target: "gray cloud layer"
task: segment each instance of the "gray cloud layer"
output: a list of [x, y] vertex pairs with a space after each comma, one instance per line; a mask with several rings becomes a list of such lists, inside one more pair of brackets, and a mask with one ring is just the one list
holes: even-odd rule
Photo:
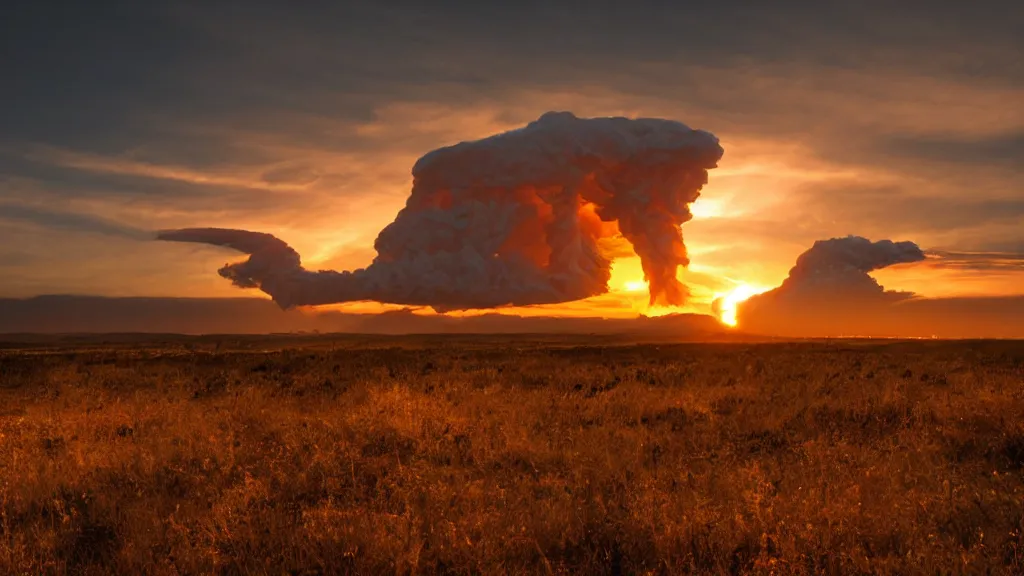
[[154, 240], [157, 233], [144, 230], [96, 216], [82, 213], [59, 211], [32, 206], [4, 203], [0, 203], [0, 221], [17, 222], [25, 222], [39, 226], [65, 230], [69, 230], [137, 240]]

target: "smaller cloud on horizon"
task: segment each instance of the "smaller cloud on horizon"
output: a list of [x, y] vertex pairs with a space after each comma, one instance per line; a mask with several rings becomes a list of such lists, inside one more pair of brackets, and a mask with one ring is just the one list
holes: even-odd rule
[[[907, 269], [925, 268], [975, 271], [988, 275], [1003, 270], [1024, 271], [1024, 253], [976, 253], [933, 250], [923, 251], [914, 242], [882, 240], [874, 242], [862, 237], [849, 236], [819, 241], [799, 256], [789, 275], [778, 288], [754, 296], [739, 304], [737, 314], [741, 328], [755, 333], [788, 336], [915, 336], [941, 334], [945, 337], [1022, 337], [1013, 327], [1024, 314], [1022, 296], [926, 298], [909, 291], [886, 290], [870, 272], [903, 267]], [[1007, 304], [1004, 317], [995, 312], [1000, 301]]]

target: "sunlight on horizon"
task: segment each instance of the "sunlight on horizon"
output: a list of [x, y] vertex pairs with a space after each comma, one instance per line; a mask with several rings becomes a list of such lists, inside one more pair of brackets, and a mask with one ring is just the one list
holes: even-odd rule
[[721, 321], [728, 326], [734, 327], [738, 326], [737, 311], [739, 304], [754, 296], [768, 291], [773, 288], [769, 287], [757, 286], [741, 283], [731, 291], [726, 293], [716, 293], [713, 298], [713, 308]]

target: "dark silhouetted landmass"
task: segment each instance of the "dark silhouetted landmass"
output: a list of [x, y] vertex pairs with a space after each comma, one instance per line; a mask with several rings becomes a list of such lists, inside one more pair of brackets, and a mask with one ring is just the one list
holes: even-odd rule
[[684, 314], [629, 319], [528, 317], [493, 313], [466, 317], [415, 314], [408, 309], [375, 314], [356, 314], [310, 309], [283, 311], [271, 301], [262, 299], [118, 298], [75, 296], [43, 296], [26, 299], [0, 299], [0, 334], [136, 333], [151, 334], [258, 334], [307, 332], [381, 334], [618, 334], [668, 339], [702, 340], [792, 337], [1024, 338], [1024, 297], [960, 298], [929, 299], [910, 297], [897, 300], [830, 296], [826, 298], [752, 306], [740, 306], [741, 330], [726, 328], [710, 315]]
[[732, 333], [711, 316], [692, 314], [678, 314], [652, 318], [619, 319], [585, 318], [527, 317], [493, 313], [463, 317], [416, 314], [407, 309], [376, 314], [354, 314], [310, 309], [284, 311], [269, 300], [251, 298], [229, 299], [153, 298], [114, 298], [79, 296], [41, 296], [27, 299], [0, 299], [0, 333], [50, 334], [57, 333], [168, 333], [191, 334], [259, 334], [290, 332], [323, 332], [385, 334], [449, 333], [533, 333], [600, 334], [623, 333], [681, 338], [713, 338]]
[[737, 316], [742, 326], [749, 332], [787, 337], [832, 337], [997, 338], [1024, 338], [1024, 296], [964, 298], [924, 298], [888, 293], [868, 297], [835, 293], [802, 299], [782, 299], [771, 293], [753, 297], [739, 307]]

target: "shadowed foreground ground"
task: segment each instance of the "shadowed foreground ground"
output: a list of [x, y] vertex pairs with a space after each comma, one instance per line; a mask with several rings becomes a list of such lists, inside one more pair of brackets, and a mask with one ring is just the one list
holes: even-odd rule
[[246, 574], [413, 573], [765, 573], [1021, 573], [1024, 569], [1024, 342], [899, 342], [774, 344], [580, 345], [579, 339], [535, 341], [510, 338], [234, 340], [168, 338], [161, 341], [12, 345], [0, 353], [0, 573]]

